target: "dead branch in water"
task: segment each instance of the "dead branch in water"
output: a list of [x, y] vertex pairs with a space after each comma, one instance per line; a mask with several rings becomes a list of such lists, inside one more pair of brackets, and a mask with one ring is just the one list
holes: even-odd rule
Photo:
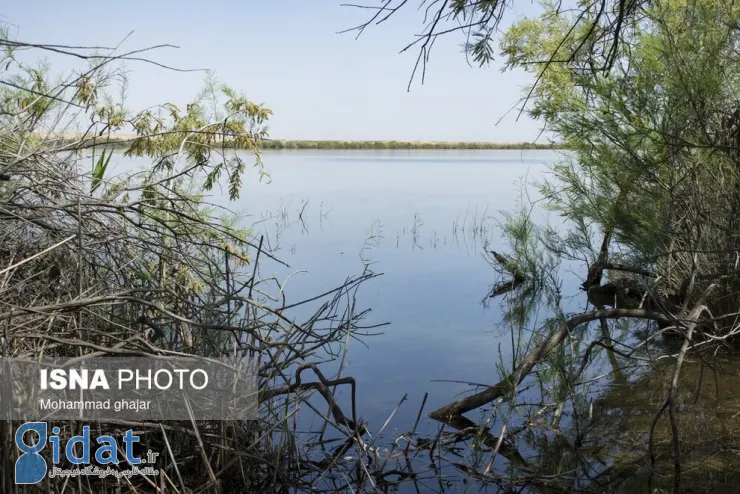
[[624, 318], [635, 318], [657, 320], [666, 320], [664, 314], [637, 309], [612, 309], [601, 311], [595, 311], [573, 317], [563, 323], [561, 329], [551, 335], [531, 353], [527, 355], [515, 370], [498, 383], [478, 393], [463, 398], [431, 412], [429, 416], [437, 420], [446, 421], [483, 406], [515, 390], [518, 385], [526, 378], [538, 362], [542, 360], [548, 353], [561, 344], [570, 333], [585, 323], [603, 318], [609, 319]]

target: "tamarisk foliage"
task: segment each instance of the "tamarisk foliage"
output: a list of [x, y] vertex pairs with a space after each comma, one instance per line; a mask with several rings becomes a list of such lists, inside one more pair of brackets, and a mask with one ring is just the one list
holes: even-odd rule
[[[131, 426], [141, 433], [143, 446], [160, 452], [159, 477], [47, 479], [37, 486], [25, 486], [22, 492], [195, 492], [266, 492], [309, 485], [322, 471], [302, 465], [294, 418], [301, 407], [312, 410], [353, 447], [362, 444], [363, 428], [354, 409], [354, 399], [341, 404], [333, 397], [336, 390], [355, 397], [352, 378], [336, 379], [318, 365], [339, 352], [348, 338], [357, 336], [365, 311], [355, 308], [354, 295], [362, 283], [376, 276], [369, 272], [347, 279], [334, 289], [302, 301], [287, 301], [285, 282], [260, 274], [283, 264], [245, 228], [226, 210], [207, 203], [207, 195], [224, 188], [231, 199], [238, 198], [245, 169], [252, 164], [264, 175], [260, 146], [271, 111], [209, 78], [203, 93], [184, 108], [168, 103], [133, 113], [125, 105], [126, 74], [123, 63], [151, 63], [149, 49], [124, 52], [107, 48], [30, 44], [10, 39], [7, 30], [0, 31], [0, 233], [0, 349], [6, 358], [178, 355], [206, 357], [250, 356], [259, 360], [260, 420], [246, 423], [217, 422], [96, 424], [98, 430], [113, 434]], [[13, 467], [18, 452], [13, 441], [16, 424], [4, 423], [1, 438], [3, 492], [14, 492]], [[146, 165], [136, 170], [118, 170], [120, 155], [101, 145], [118, 131], [136, 133], [122, 154]], [[44, 62], [32, 64], [46, 54], [80, 61], [81, 69], [59, 76]], [[329, 413], [319, 412], [313, 394], [331, 408]], [[61, 435], [76, 433], [78, 425], [69, 422]], [[245, 162], [243, 150], [247, 150], [253, 161]]]
[[[509, 460], [514, 473], [507, 476], [492, 469], [493, 459], [477, 468], [459, 467], [469, 475], [514, 488], [522, 485], [549, 491], [651, 491], [655, 489], [707, 491], [736, 488], [737, 434], [727, 429], [737, 416], [726, 412], [723, 362], [736, 351], [740, 329], [736, 312], [740, 303], [738, 206], [740, 199], [740, 65], [736, 62], [740, 40], [740, 8], [736, 3], [710, 0], [543, 2], [540, 16], [516, 20], [500, 37], [493, 36], [512, 2], [495, 1], [424, 1], [425, 29], [407, 48], [420, 47], [417, 67], [426, 65], [432, 46], [441, 36], [460, 31], [468, 37], [463, 50], [481, 65], [493, 60], [493, 42], [498, 39], [506, 69], [525, 69], [535, 81], [523, 94], [521, 107], [568, 150], [539, 187], [543, 204], [563, 220], [556, 227], [532, 221], [532, 203], [504, 216], [503, 233], [509, 242], [510, 252], [494, 253], [492, 263], [503, 276], [489, 296], [501, 298], [514, 354], [510, 362], [500, 362], [501, 380], [433, 411], [430, 416], [456, 429], [465, 431]], [[563, 292], [565, 267], [578, 273], [585, 296], [580, 311]], [[388, 0], [375, 9], [373, 19], [355, 28], [360, 32], [374, 23], [381, 23], [412, 2]], [[631, 399], [629, 389], [644, 399], [634, 411], [650, 417], [641, 423], [627, 417]], [[611, 415], [599, 414], [599, 401], [608, 402], [611, 396], [623, 400]], [[464, 415], [481, 409], [486, 419], [477, 426]], [[528, 456], [510, 454], [521, 444], [536, 452]], [[533, 387], [540, 397], [532, 403]], [[548, 314], [544, 323], [536, 316]]]
[[[367, 20], [342, 32], [355, 33], [358, 37], [369, 27], [382, 24], [404, 9], [408, 10], [415, 6], [421, 13], [421, 28], [412, 36], [413, 40], [401, 48], [401, 53], [414, 49], [418, 52], [409, 83], [409, 87], [419, 74], [423, 83], [435, 43], [457, 37], [461, 42], [461, 48], [468, 62], [482, 67], [490, 65], [495, 59], [496, 44], [507, 20], [516, 17], [519, 3], [532, 6], [531, 2], [516, 2], [504, 0], [439, 0], [414, 2], [407, 0], [380, 0], [380, 5], [356, 4], [344, 4], [347, 7], [369, 10], [371, 14]], [[568, 28], [559, 42], [568, 38], [576, 40], [556, 50], [550, 50], [543, 59], [529, 62], [534, 64], [533, 70], [540, 78], [551, 65], [568, 64], [579, 59], [587, 59], [591, 71], [608, 73], [620, 57], [620, 46], [629, 36], [628, 26], [641, 19], [649, 2], [645, 0], [609, 0], [579, 1], [568, 3], [558, 0], [543, 3], [546, 16], [568, 21]]]

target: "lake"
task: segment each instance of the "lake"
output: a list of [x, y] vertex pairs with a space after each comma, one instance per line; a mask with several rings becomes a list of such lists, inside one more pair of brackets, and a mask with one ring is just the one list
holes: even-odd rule
[[[373, 431], [379, 429], [406, 393], [409, 400], [396, 412], [388, 429], [411, 430], [425, 391], [429, 393], [426, 412], [451, 401], [457, 393], [471, 388], [463, 384], [437, 381], [446, 380], [492, 384], [500, 380], [496, 365], [511, 352], [508, 331], [499, 327], [500, 312], [496, 303], [486, 309], [482, 303], [492, 284], [499, 281], [486, 256], [486, 250], [506, 251], [497, 224], [501, 211], [514, 209], [522, 192], [522, 179], [541, 179], [548, 164], [559, 158], [556, 151], [373, 151], [342, 151], [266, 151], [263, 158], [271, 177], [271, 183], [260, 183], [256, 173], [247, 177], [237, 209], [250, 215], [246, 220], [265, 240], [291, 268], [275, 272], [282, 279], [293, 273], [285, 287], [288, 299], [300, 299], [338, 286], [347, 276], [361, 273], [366, 266], [382, 275], [361, 286], [357, 300], [358, 309], [372, 308], [366, 324], [390, 323], [364, 339], [365, 346], [356, 340], [350, 343], [345, 374], [356, 377], [358, 388], [358, 409]], [[426, 420], [419, 429], [439, 427]]]
[[[383, 274], [362, 284], [356, 295], [356, 311], [370, 309], [363, 323], [371, 334], [349, 342], [341, 375], [357, 379], [356, 407], [377, 445], [389, 446], [401, 435], [413, 430], [426, 393], [427, 397], [416, 431], [419, 436], [434, 437], [441, 425], [426, 414], [476, 389], [470, 383], [490, 385], [501, 380], [501, 366], [511, 370], [512, 329], [503, 323], [500, 302], [484, 303], [492, 286], [501, 279], [491, 264], [490, 251], [510, 252], [499, 227], [503, 211], [514, 212], [523, 201], [529, 206], [539, 198], [533, 183], [544, 179], [549, 166], [564, 156], [561, 151], [519, 150], [268, 150], [262, 154], [270, 179], [260, 181], [259, 171], [250, 167], [244, 176], [240, 199], [230, 202], [225, 188], [215, 188], [205, 200], [235, 212], [258, 240], [260, 236], [269, 251], [290, 267], [273, 262], [260, 262], [260, 278], [276, 277], [289, 304], [337, 288], [348, 278], [368, 271]], [[298, 415], [299, 431], [317, 431], [325, 422], [307, 408]], [[561, 222], [536, 204], [530, 215], [536, 223], [557, 226]], [[561, 270], [565, 291], [577, 293], [576, 270]], [[289, 310], [298, 322], [314, 313], [316, 303]], [[116, 169], [149, 166], [147, 160], [121, 158]], [[350, 390], [338, 388], [337, 395], [341, 407], [349, 413]], [[586, 300], [582, 296], [563, 301], [564, 310], [577, 310]], [[524, 389], [519, 396], [532, 404], [541, 401], [537, 391]], [[527, 323], [527, 328], [536, 328], [549, 314], [542, 313]], [[339, 371], [339, 359], [322, 366], [325, 373]], [[537, 455], [536, 447], [524, 443], [519, 450], [526, 455]], [[312, 402], [325, 412], [327, 404], [319, 398]], [[247, 152], [240, 153], [247, 163], [253, 160]], [[463, 484], [444, 488], [453, 493]], [[486, 410], [469, 414], [473, 420]], [[501, 423], [491, 429], [497, 435]], [[496, 464], [505, 469], [499, 458]]]
[[[501, 277], [493, 266], [490, 251], [511, 252], [501, 231], [504, 212], [516, 212], [523, 202], [533, 223], [562, 231], [562, 219], [545, 209], [534, 184], [546, 178], [550, 166], [566, 156], [560, 151], [444, 150], [272, 150], [262, 153], [270, 178], [263, 181], [254, 167], [245, 174], [240, 198], [230, 203], [225, 190], [214, 189], [205, 200], [233, 211], [271, 253], [289, 266], [260, 259], [258, 279], [277, 279], [275, 296], [284, 294], [288, 308], [279, 315], [303, 324], [326, 299], [313, 299], [342, 285], [348, 278], [370, 272], [380, 275], [361, 284], [358, 292], [342, 300], [348, 305], [354, 296], [353, 313], [369, 310], [360, 325], [368, 334], [348, 341], [347, 349], [335, 344], [333, 360], [322, 364], [322, 372], [331, 379], [337, 374], [355, 377], [357, 417], [367, 424], [361, 461], [356, 461], [359, 448], [342, 449], [345, 431], [324, 430], [327, 402], [318, 394], [302, 402], [289, 427], [288, 441], [299, 446], [314, 484], [331, 490], [351, 482], [346, 477], [360, 463], [400, 477], [387, 482], [401, 482], [411, 470], [419, 484], [439, 492], [467, 492], [481, 472], [493, 472], [485, 482], [494, 491], [498, 475], [506, 476], [512, 466], [524, 473], [537, 491], [537, 478], [562, 476], [570, 487], [598, 486], [629, 479], [624, 492], [652, 481], [641, 466], [646, 457], [633, 444], [647, 432], [657, 400], [664, 401], [663, 383], [673, 367], [667, 359], [662, 366], [630, 362], [619, 349], [589, 352], [595, 341], [610, 338], [627, 348], [639, 347], [650, 327], [621, 321], [585, 327], [567, 338], [572, 352], [579, 352], [587, 365], [571, 372], [580, 380], [573, 384], [571, 375], [560, 375], [559, 352], [553, 350], [517, 388], [517, 399], [491, 403], [467, 414], [466, 434], [457, 434], [426, 415], [465, 394], [499, 382], [503, 373], [512, 370], [512, 350], [516, 337], [526, 346], [559, 323], [552, 317], [583, 312], [588, 304], [580, 285], [586, 261], [565, 261], [551, 268], [558, 279], [561, 314], [540, 304], [522, 327], [505, 323], [501, 300], [486, 297]], [[720, 401], [735, 414], [734, 401], [740, 381], [727, 378], [699, 397], [696, 386], [683, 385], [699, 408], [696, 417], [717, 416], [712, 425], [720, 435], [727, 421], [714, 411]], [[488, 448], [474, 447], [487, 439], [478, 433], [483, 430], [498, 436], [504, 425], [514, 447], [493, 456]], [[351, 411], [349, 386], [338, 386], [334, 394], [345, 414]], [[148, 166], [148, 160], [118, 158], [117, 169]], [[687, 361], [683, 375], [703, 377], [703, 367]], [[312, 331], [322, 332], [346, 319], [322, 320]], [[706, 422], [686, 426], [687, 433], [705, 434]], [[418, 484], [402, 481], [399, 492], [417, 492]], [[384, 448], [378, 458], [366, 458], [374, 447]], [[696, 469], [694, 482], [704, 482], [704, 471]], [[416, 450], [403, 457], [406, 444], [413, 444]], [[255, 299], [280, 308], [258, 293]], [[659, 443], [664, 449], [670, 442], [664, 433]], [[530, 349], [518, 348], [520, 359]], [[305, 306], [291, 304], [313, 298]], [[250, 277], [255, 262], [246, 267]]]
[[[672, 360], [654, 367], [615, 358], [625, 352], [595, 351], [579, 371], [578, 391], [566, 390], [570, 377], [556, 376], [558, 365], [541, 364], [519, 386], [516, 400], [498, 402], [468, 413], [474, 433], [456, 435], [449, 426], [443, 436], [440, 423], [427, 418], [428, 413], [484, 386], [500, 382], [502, 369], [512, 370], [512, 343], [519, 331], [525, 341], [554, 314], [539, 306], [531, 319], [515, 331], [504, 320], [499, 298], [491, 302], [487, 295], [500, 276], [491, 264], [490, 251], [511, 252], [499, 228], [505, 212], [516, 212], [523, 201], [533, 222], [562, 232], [562, 219], [546, 211], [533, 184], [546, 178], [550, 166], [566, 156], [560, 151], [462, 150], [272, 150], [262, 153], [270, 178], [260, 182], [258, 170], [251, 168], [245, 174], [240, 198], [230, 203], [225, 190], [215, 189], [205, 200], [233, 211], [271, 253], [290, 266], [260, 260], [258, 279], [275, 278], [289, 305], [338, 288], [350, 277], [369, 272], [381, 274], [360, 285], [353, 313], [370, 309], [361, 325], [369, 334], [349, 341], [347, 351], [321, 367], [330, 379], [338, 372], [355, 378], [357, 417], [368, 424], [363, 455], [371, 455], [371, 447], [382, 447], [374, 472], [396, 472], [399, 492], [465, 492], [485, 486], [496, 492], [497, 475], [506, 476], [511, 466], [534, 475], [521, 485], [538, 490], [538, 478], [563, 476], [572, 488], [621, 485], [625, 492], [640, 491], [653, 480], [643, 467], [646, 453], [634, 447], [650, 428], [654, 409], [664, 402], [664, 382], [673, 372]], [[302, 403], [290, 427], [289, 441], [298, 445], [315, 470], [314, 484], [331, 490], [348, 484], [354, 467], [376, 459], [357, 458], [359, 448], [341, 449], [345, 433], [322, 429], [328, 404], [317, 395]], [[699, 390], [691, 379], [703, 379], [703, 366], [686, 361], [682, 374], [684, 394], [699, 410], [685, 417], [687, 441], [702, 442], [707, 434], [722, 438], [737, 412], [735, 400], [740, 380], [730, 377]], [[608, 336], [628, 348], [644, 340], [648, 326], [617, 321], [607, 326], [593, 325], [568, 338], [574, 349]], [[587, 301], [579, 286], [586, 267], [583, 261], [563, 261], [556, 267], [563, 314], [584, 312]], [[489, 449], [475, 447], [482, 429], [498, 436], [504, 425], [515, 449], [492, 456]], [[715, 486], [714, 471], [725, 472], [724, 462], [700, 470], [700, 459], [690, 482]], [[304, 324], [323, 300], [294, 307], [281, 314]], [[345, 414], [351, 412], [349, 387], [339, 386], [335, 395]], [[148, 166], [148, 161], [118, 157], [117, 169]], [[658, 437], [664, 451], [671, 443], [665, 427]], [[474, 480], [484, 471], [493, 472], [482, 486]], [[403, 457], [406, 443], [419, 446], [415, 452]], [[736, 370], [737, 361], [725, 358], [721, 364]], [[669, 455], [662, 455], [662, 465], [670, 470]], [[667, 485], [670, 475], [654, 480]], [[323, 321], [319, 329], [340, 323]], [[404, 472], [414, 472], [413, 483]], [[445, 444], [436, 450], [440, 436]]]

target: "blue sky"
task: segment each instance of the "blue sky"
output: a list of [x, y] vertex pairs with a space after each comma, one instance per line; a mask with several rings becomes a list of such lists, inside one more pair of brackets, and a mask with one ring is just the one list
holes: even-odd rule
[[[177, 44], [180, 49], [162, 49], [151, 56], [158, 61], [181, 68], [205, 68], [213, 70], [217, 78], [275, 111], [270, 123], [271, 137], [293, 139], [532, 141], [539, 135], [539, 124], [523, 116], [516, 122], [517, 111], [504, 116], [521, 95], [521, 87], [533, 80], [522, 72], [500, 72], [500, 65], [482, 69], [468, 66], [460, 49], [462, 35], [452, 34], [436, 42], [424, 86], [415, 83], [407, 93], [407, 84], [417, 52], [397, 53], [421, 29], [422, 14], [415, 9], [421, 0], [410, 0], [408, 6], [384, 24], [368, 29], [357, 41], [353, 34], [336, 34], [367, 19], [372, 11], [340, 6], [340, 0], [186, 1], [148, 1], [106, 2], [79, 0], [66, 2], [43, 0], [31, 2], [9, 2], [0, 8], [0, 20], [10, 24], [17, 38], [26, 42], [116, 46], [133, 30], [122, 49], [134, 49], [161, 43]], [[181, 105], [190, 101], [202, 86], [203, 73], [176, 73], [144, 64], [132, 64], [127, 104], [134, 110], [169, 100]], [[522, 2], [530, 11], [511, 11], [508, 19], [533, 11], [529, 2]], [[71, 67], [69, 59], [55, 66]]]

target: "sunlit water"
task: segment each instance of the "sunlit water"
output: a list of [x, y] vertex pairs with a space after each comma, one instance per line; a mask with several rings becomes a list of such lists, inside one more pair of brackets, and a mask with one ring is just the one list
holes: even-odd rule
[[[531, 217], [538, 224], [559, 225], [559, 219], [546, 213], [532, 183], [543, 180], [550, 165], [563, 156], [555, 151], [390, 151], [306, 151], [266, 151], [263, 158], [271, 179], [262, 182], [254, 169], [246, 174], [240, 199], [231, 204], [219, 189], [207, 199], [243, 214], [242, 220], [289, 268], [262, 262], [262, 276], [274, 275], [283, 286], [289, 304], [340, 286], [349, 277], [370, 270], [383, 275], [362, 285], [357, 295], [357, 310], [372, 309], [363, 325], [389, 324], [368, 331], [378, 334], [350, 341], [343, 374], [357, 378], [357, 410], [380, 446], [389, 446], [398, 435], [413, 428], [425, 392], [429, 395], [416, 433], [433, 435], [440, 425], [426, 418], [426, 414], [472, 390], [468, 383], [494, 384], [500, 380], [500, 366], [511, 369], [511, 333], [502, 323], [500, 305], [481, 303], [498, 278], [486, 253], [491, 250], [509, 251], [498, 224], [504, 211], [515, 211], [522, 201], [533, 205]], [[566, 312], [582, 310], [586, 299], [576, 286], [585, 266], [560, 266], [564, 299], [561, 305]], [[525, 458], [545, 454], [525, 441], [519, 441], [517, 448]], [[301, 428], [320, 427], [321, 423], [312, 412], [299, 416]], [[523, 401], [536, 404], [542, 400], [535, 386], [519, 395]], [[121, 159], [119, 169], [144, 165], [145, 161]], [[606, 361], [594, 364], [593, 376], [612, 369]], [[339, 392], [341, 406], [349, 413], [349, 392]], [[526, 327], [536, 329], [549, 314], [543, 313]], [[464, 483], [459, 482], [444, 489], [448, 493], [464, 490]], [[392, 414], [392, 419], [380, 438], [376, 433]], [[556, 464], [560, 453], [546, 454]], [[567, 429], [571, 420], [564, 418], [560, 428]], [[500, 432], [501, 424], [493, 424], [492, 433]], [[290, 313], [300, 321], [301, 310]], [[337, 363], [328, 365], [329, 370], [337, 371]], [[314, 307], [306, 306], [304, 312], [308, 316]], [[396, 410], [403, 396], [408, 399]]]
[[[343, 374], [355, 377], [357, 383], [356, 410], [376, 433], [396, 409], [383, 435], [386, 441], [412, 429], [425, 393], [429, 394], [417, 433], [434, 433], [440, 425], [426, 418], [426, 413], [453, 400], [473, 388], [465, 383], [493, 384], [500, 379], [500, 364], [511, 367], [511, 337], [507, 327], [502, 326], [499, 305], [482, 303], [493, 284], [500, 281], [485, 252], [509, 250], [498, 226], [503, 211], [515, 211], [524, 196], [526, 204], [538, 199], [532, 183], [544, 179], [548, 166], [561, 156], [555, 151], [378, 150], [346, 151], [264, 151], [264, 161], [271, 178], [261, 181], [253, 168], [245, 175], [240, 199], [229, 204], [225, 189], [214, 190], [208, 200], [243, 215], [242, 220], [290, 268], [269, 264], [274, 273], [262, 269], [262, 276], [275, 275], [283, 285], [288, 301], [299, 301], [339, 286], [348, 277], [369, 270], [383, 275], [362, 285], [357, 295], [357, 310], [372, 309], [364, 325], [390, 324], [367, 331], [376, 335], [350, 341]], [[147, 161], [121, 159], [118, 169], [147, 165]], [[538, 207], [532, 213], [537, 222], [556, 222]], [[340, 391], [339, 400], [348, 413], [349, 391]], [[405, 394], [408, 399], [396, 410]], [[317, 420], [305, 428], [322, 424]], [[307, 316], [313, 307], [305, 307]]]
[[[345, 374], [357, 378], [359, 411], [374, 430], [379, 429], [406, 393], [409, 399], [396, 413], [388, 428], [404, 431], [412, 427], [425, 392], [429, 393], [425, 412], [444, 404], [469, 387], [439, 380], [492, 383], [500, 378], [496, 366], [510, 354], [510, 340], [504, 328], [498, 326], [500, 315], [496, 304], [486, 309], [481, 303], [497, 276], [486, 260], [485, 250], [507, 250], [497, 225], [501, 212], [514, 210], [524, 189], [523, 181], [541, 180], [548, 164], [557, 159], [557, 153], [537, 151], [454, 151], [303, 151], [265, 152], [264, 160], [272, 178], [270, 184], [246, 179], [238, 208], [251, 214], [250, 223], [270, 215], [272, 219], [255, 225], [255, 233], [264, 232], [272, 245], [280, 245], [279, 257], [292, 266], [279, 274], [283, 277], [298, 270], [286, 283], [287, 296], [299, 299], [339, 285], [349, 275], [362, 272], [366, 264], [383, 275], [361, 287], [357, 300], [359, 309], [372, 308], [366, 324], [391, 323], [372, 332], [383, 332], [359, 342], [351, 340]], [[278, 227], [284, 214], [294, 222], [287, 228]], [[295, 222], [306, 201], [305, 223]], [[420, 428], [432, 426], [425, 421]]]

